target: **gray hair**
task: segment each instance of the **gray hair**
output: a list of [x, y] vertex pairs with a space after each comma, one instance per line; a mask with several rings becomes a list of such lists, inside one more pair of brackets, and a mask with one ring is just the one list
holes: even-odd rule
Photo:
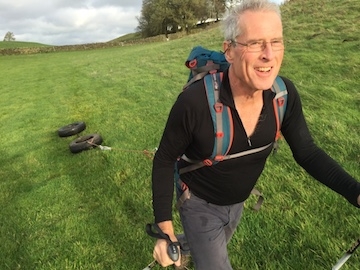
[[268, 0], [242, 0], [239, 5], [234, 6], [227, 11], [222, 22], [222, 28], [225, 40], [234, 40], [238, 36], [242, 34], [238, 24], [240, 16], [247, 11], [271, 11], [277, 13], [281, 20], [281, 13], [279, 5]]

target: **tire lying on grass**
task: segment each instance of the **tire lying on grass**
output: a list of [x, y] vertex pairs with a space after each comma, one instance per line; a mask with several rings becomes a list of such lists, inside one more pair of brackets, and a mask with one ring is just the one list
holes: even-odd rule
[[102, 137], [98, 134], [90, 134], [88, 135], [82, 136], [76, 139], [70, 143], [69, 147], [71, 152], [74, 153], [78, 153], [82, 151], [91, 149], [97, 146], [97, 145], [101, 145], [102, 141], [103, 141]]
[[75, 135], [85, 130], [86, 126], [85, 122], [78, 121], [80, 122], [75, 122], [68, 125], [64, 126], [59, 129], [58, 130], [58, 135], [61, 137], [66, 137], [70, 136]]

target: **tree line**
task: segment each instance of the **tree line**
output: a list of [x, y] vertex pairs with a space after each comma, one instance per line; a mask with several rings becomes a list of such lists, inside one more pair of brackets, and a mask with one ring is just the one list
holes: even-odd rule
[[137, 19], [139, 24], [136, 30], [141, 33], [143, 37], [148, 37], [163, 34], [167, 35], [168, 33], [172, 33], [180, 31], [189, 31], [196, 26], [199, 21], [202, 22], [209, 18], [219, 20], [226, 9], [242, 0], [143, 0], [141, 14]]

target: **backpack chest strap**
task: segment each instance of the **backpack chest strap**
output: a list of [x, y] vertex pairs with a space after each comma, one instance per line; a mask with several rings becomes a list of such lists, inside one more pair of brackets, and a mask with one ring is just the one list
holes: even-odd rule
[[265, 150], [273, 145], [273, 142], [261, 147], [244, 151], [237, 153], [223, 156], [222, 160], [216, 160], [206, 159], [202, 161], [198, 161], [194, 160], [188, 158], [185, 154], [181, 156], [181, 160], [182, 159], [192, 164], [180, 169], [179, 170], [179, 174], [181, 174], [189, 172], [200, 168], [206, 166], [211, 166], [217, 163], [217, 162], [227, 160], [244, 156], [260, 152]]

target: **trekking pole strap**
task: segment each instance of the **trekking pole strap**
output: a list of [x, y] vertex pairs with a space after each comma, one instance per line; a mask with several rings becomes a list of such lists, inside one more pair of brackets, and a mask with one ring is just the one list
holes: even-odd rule
[[[168, 242], [172, 242], [169, 236], [162, 231], [158, 225], [159, 224], [154, 223], [154, 224], [147, 223], [149, 224], [146, 224], [146, 231], [149, 236], [159, 239], [164, 239], [170, 241]], [[154, 228], [156, 231], [155, 233], [153, 230]]]
[[[146, 224], [146, 231], [149, 236], [159, 239], [163, 239], [168, 241], [169, 242], [167, 250], [167, 253], [171, 260], [175, 262], [179, 259], [179, 248], [181, 248], [180, 243], [178, 242], [173, 242], [168, 235], [164, 233], [156, 223], [152, 224], [148, 223], [150, 224]], [[156, 232], [153, 231], [153, 227], [156, 231]]]

